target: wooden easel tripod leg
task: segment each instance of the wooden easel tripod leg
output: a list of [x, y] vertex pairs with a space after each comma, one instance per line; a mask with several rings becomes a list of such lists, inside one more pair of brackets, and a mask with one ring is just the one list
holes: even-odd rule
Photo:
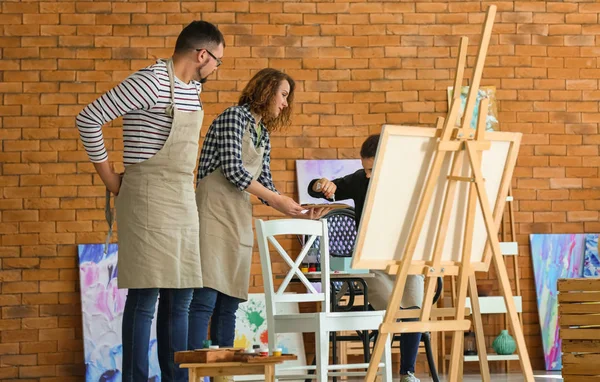
[[[468, 202], [465, 223], [465, 230], [463, 240], [463, 246], [461, 266], [458, 278], [458, 293], [455, 305], [456, 309], [456, 320], [464, 319], [464, 310], [469, 280], [469, 277], [474, 273], [470, 266], [471, 261], [472, 245], [477, 201], [476, 190], [475, 186], [471, 183], [468, 192]], [[449, 373], [449, 380], [452, 382], [458, 381], [459, 375], [461, 375], [462, 365], [464, 361], [463, 354], [464, 332], [460, 331], [454, 331], [453, 336], [451, 358]], [[462, 158], [466, 155], [464, 149], [455, 154]]]
[[[382, 325], [380, 326], [379, 335], [375, 344], [366, 376], [365, 380], [370, 382], [375, 380], [378, 367], [378, 363], [382, 356], [385, 343], [388, 339], [389, 333], [383, 329], [386, 324], [395, 323], [397, 310], [399, 309], [410, 265], [410, 260], [404, 260], [396, 274], [396, 279], [390, 300]], [[446, 155], [449, 153], [445, 151], [436, 151], [432, 166], [428, 175], [422, 199], [418, 207], [414, 223], [409, 236], [403, 259], [412, 259], [424, 222], [426, 214], [432, 198], [436, 183], [440, 174]], [[451, 126], [442, 118], [438, 118], [437, 126], [441, 128], [441, 140], [449, 140], [452, 129]], [[459, 103], [455, 102], [451, 107], [450, 116], [455, 118], [459, 110]]]
[[490, 382], [491, 380], [488, 361], [487, 358], [487, 350], [486, 346], [482, 320], [476, 284], [476, 278], [474, 274], [469, 277], [469, 295], [471, 303], [471, 310], [473, 321], [473, 325], [475, 330], [476, 342], [481, 373], [483, 382]]
[[474, 174], [476, 180], [477, 192], [489, 240], [493, 254], [493, 259], [508, 315], [513, 328], [522, 370], [527, 382], [534, 382], [533, 373], [525, 342], [522, 328], [520, 324], [505, 263], [500, 250], [497, 227], [494, 223], [494, 219], [491, 210], [481, 171], [481, 161], [479, 155], [473, 146], [471, 146], [471, 142], [467, 142], [466, 147]]

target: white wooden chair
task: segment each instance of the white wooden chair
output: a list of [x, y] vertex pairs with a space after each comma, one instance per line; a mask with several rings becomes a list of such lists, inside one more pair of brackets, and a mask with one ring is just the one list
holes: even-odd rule
[[[315, 332], [316, 365], [293, 369], [304, 372], [301, 378], [315, 378], [320, 382], [325, 382], [329, 376], [365, 376], [368, 364], [329, 365], [329, 336], [332, 331], [371, 330], [378, 329], [383, 320], [384, 311], [342, 312], [330, 312], [330, 293], [329, 258], [327, 232], [327, 224], [325, 220], [317, 221], [298, 219], [269, 220], [256, 220], [256, 231], [263, 275], [267, 313], [269, 348], [275, 348], [276, 333], [296, 333]], [[321, 281], [322, 291], [318, 292], [300, 270], [300, 266], [309, 249], [317, 237], [320, 237], [321, 269]], [[285, 302], [321, 302], [321, 313], [276, 314], [276, 304]], [[309, 237], [296, 260], [292, 260], [274, 236], [281, 235], [305, 235]], [[274, 286], [269, 243], [270, 242], [282, 258], [291, 268], [276, 291]], [[392, 382], [391, 344], [387, 341], [379, 373], [383, 375], [383, 382]], [[306, 288], [307, 293], [284, 293], [295, 275]], [[299, 375], [292, 377], [281, 373], [286, 365], [282, 365], [277, 371], [278, 379], [298, 379]], [[309, 369], [316, 369], [316, 374], [306, 374]], [[292, 368], [284, 369], [289, 372]]]

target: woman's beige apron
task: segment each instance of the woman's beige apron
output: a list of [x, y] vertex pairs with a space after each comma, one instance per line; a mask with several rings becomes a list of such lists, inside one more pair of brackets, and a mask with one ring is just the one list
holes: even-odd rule
[[[204, 287], [215, 289], [229, 296], [247, 300], [248, 294], [254, 237], [252, 227], [252, 208], [249, 192], [241, 191], [234, 185], [226, 179], [219, 167], [211, 173], [199, 181], [196, 192], [196, 197], [200, 222], [200, 254], [203, 273], [203, 279]], [[262, 170], [264, 147], [256, 148], [253, 143], [251, 129], [255, 127], [249, 122], [245, 129], [242, 145], [242, 161], [245, 168], [250, 174], [254, 174], [253, 179], [258, 179]]]
[[170, 134], [162, 149], [149, 159], [126, 167], [120, 190], [115, 202], [118, 224], [119, 253], [118, 260], [118, 288], [193, 288], [202, 287], [202, 278], [199, 254], [199, 224], [194, 189], [194, 171], [197, 163], [198, 145], [204, 111], [182, 112], [176, 108], [174, 97], [174, 79], [172, 61], [168, 59], [167, 64], [171, 90], [171, 105], [167, 109], [167, 114], [173, 117]]

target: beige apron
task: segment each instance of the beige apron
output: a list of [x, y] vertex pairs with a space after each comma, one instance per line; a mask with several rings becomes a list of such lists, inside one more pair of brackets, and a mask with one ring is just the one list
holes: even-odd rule
[[168, 59], [167, 64], [171, 90], [171, 104], [166, 113], [173, 117], [170, 134], [162, 149], [149, 159], [126, 167], [120, 190], [115, 202], [117, 212], [119, 241], [118, 272], [118, 288], [193, 288], [202, 287], [201, 265], [199, 259], [199, 224], [194, 192], [194, 171], [197, 163], [198, 145], [204, 111], [182, 112], [176, 108], [174, 97], [174, 81], [172, 61]]
[[[369, 302], [375, 310], [386, 310], [390, 299], [395, 282], [396, 276], [379, 270], [370, 270], [374, 274], [374, 278], [365, 278], [368, 288], [368, 296]], [[424, 296], [424, 275], [408, 275], [400, 307], [405, 308], [417, 307], [421, 309]]]
[[[215, 289], [229, 296], [247, 300], [248, 294], [254, 237], [252, 227], [252, 208], [249, 192], [241, 191], [224, 177], [220, 167], [199, 181], [196, 192], [196, 197], [200, 222], [200, 254], [203, 273], [204, 287]], [[251, 130], [254, 126], [249, 122], [246, 127], [243, 137], [242, 148], [242, 161], [245, 168], [250, 174], [254, 174], [253, 180], [258, 179], [262, 170], [264, 147], [257, 148], [253, 145]]]

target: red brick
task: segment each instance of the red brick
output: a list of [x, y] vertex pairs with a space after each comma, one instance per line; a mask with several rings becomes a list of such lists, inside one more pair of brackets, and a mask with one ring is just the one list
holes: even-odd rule
[[38, 330], [29, 329], [27, 330], [15, 330], [3, 331], [0, 335], [2, 342], [7, 343], [14, 343], [23, 342], [38, 341]]
[[9, 366], [28, 366], [37, 365], [38, 360], [36, 355], [4, 355], [0, 357], [0, 366], [4, 367]]
[[34, 378], [51, 376], [55, 376], [56, 372], [55, 370], [55, 366], [28, 366], [26, 367], [21, 367], [19, 370], [19, 376], [22, 380], [22, 378]]
[[56, 352], [57, 346], [57, 341], [41, 341], [39, 342], [24, 342], [20, 344], [20, 350], [21, 354], [49, 353]]

